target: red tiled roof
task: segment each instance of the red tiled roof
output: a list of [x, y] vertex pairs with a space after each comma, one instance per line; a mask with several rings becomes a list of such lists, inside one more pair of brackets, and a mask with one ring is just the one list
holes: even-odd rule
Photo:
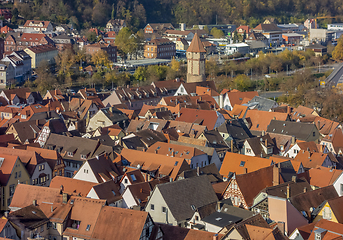
[[197, 33], [196, 32], [191, 43], [187, 50], [187, 52], [192, 52], [199, 53], [201, 52], [206, 53], [206, 51], [203, 44], [200, 39]]

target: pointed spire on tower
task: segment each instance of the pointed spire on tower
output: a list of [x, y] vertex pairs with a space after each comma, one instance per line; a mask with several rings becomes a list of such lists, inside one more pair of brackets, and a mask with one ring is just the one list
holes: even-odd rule
[[203, 44], [200, 39], [197, 33], [195, 33], [195, 34], [190, 45], [187, 50], [187, 52], [195, 52], [197, 53], [202, 52], [206, 53], [206, 51]]

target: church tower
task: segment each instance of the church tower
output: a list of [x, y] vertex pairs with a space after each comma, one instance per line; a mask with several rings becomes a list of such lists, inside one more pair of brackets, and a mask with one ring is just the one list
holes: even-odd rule
[[197, 33], [195, 33], [195, 34], [186, 54], [187, 60], [187, 83], [194, 82], [199, 82], [206, 81], [205, 70], [205, 57], [206, 51]]

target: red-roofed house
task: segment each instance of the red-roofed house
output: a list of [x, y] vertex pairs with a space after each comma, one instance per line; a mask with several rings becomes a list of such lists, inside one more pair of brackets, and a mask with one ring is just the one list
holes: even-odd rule
[[223, 101], [223, 106], [219, 106], [222, 108], [224, 108], [231, 111], [234, 106], [234, 105], [239, 104], [239, 105], [242, 104], [242, 103], [245, 98], [250, 100], [254, 98], [255, 96], [259, 96], [258, 92], [254, 91], [246, 92], [238, 92], [230, 91], [225, 93], [224, 92]]
[[27, 20], [24, 25], [23, 27], [26, 31], [33, 32], [51, 32], [53, 31], [53, 27], [50, 21], [31, 20]]
[[224, 116], [220, 113], [216, 111], [210, 110], [206, 110], [192, 109], [182, 108], [180, 112], [180, 116], [177, 117], [176, 120], [177, 121], [192, 123], [198, 124], [199, 125], [206, 126], [208, 130], [212, 130], [217, 127], [221, 126], [225, 121], [225, 120]]

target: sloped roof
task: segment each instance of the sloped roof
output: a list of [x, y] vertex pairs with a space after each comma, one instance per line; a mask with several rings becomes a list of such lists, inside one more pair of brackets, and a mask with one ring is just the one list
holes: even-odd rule
[[81, 180], [64, 177], [60, 176], [57, 176], [52, 179], [50, 183], [49, 188], [55, 188], [61, 190], [65, 193], [67, 193], [71, 195], [86, 197], [89, 192], [96, 183]]
[[143, 228], [149, 216], [148, 212], [119, 208], [115, 207], [103, 206], [96, 220], [91, 238], [93, 239], [112, 240], [115, 236], [115, 239], [140, 239], [140, 237], [143, 233]]
[[342, 170], [332, 169], [324, 167], [316, 167], [310, 169], [305, 172], [298, 175], [298, 177], [305, 177], [309, 183], [313, 186], [320, 187], [320, 188], [332, 185], [342, 173], [343, 172]]
[[[73, 237], [84, 238], [90, 238], [95, 228], [97, 221], [101, 216], [100, 212], [106, 204], [106, 200], [93, 199], [87, 198], [77, 197], [73, 197], [70, 199], [74, 200], [70, 212], [70, 219], [77, 220], [81, 220], [78, 229], [68, 227], [64, 229], [63, 235], [68, 235]], [[89, 230], [87, 230], [87, 225], [90, 225]], [[87, 211], [84, 210], [87, 209]], [[72, 204], [67, 204], [70, 205]]]
[[251, 123], [250, 130], [253, 131], [267, 131], [268, 127], [273, 119], [278, 120], [286, 121], [288, 118], [288, 113], [271, 112], [255, 110], [248, 110], [246, 115], [246, 119], [249, 118]]
[[1, 174], [0, 175], [0, 182], [2, 186], [7, 186], [8, 181], [12, 173], [12, 171], [16, 162], [18, 158], [17, 156], [13, 156], [4, 154], [0, 154], [0, 158], [3, 158], [3, 162], [0, 167]]
[[99, 198], [99, 199], [106, 200], [107, 204], [110, 204], [115, 202], [122, 198], [122, 197], [119, 191], [119, 186], [113, 181], [108, 181], [106, 182], [100, 183], [92, 187], [95, 192]]
[[283, 134], [293, 136], [300, 140], [306, 141], [307, 139], [312, 133], [316, 127], [314, 124], [310, 124], [297, 122], [286, 121], [272, 120], [271, 121], [267, 129], [267, 132]]
[[[316, 168], [317, 166], [321, 166], [324, 164], [324, 160], [328, 157], [328, 154], [326, 154], [315, 152], [310, 152], [302, 150], [303, 151], [299, 151], [299, 152], [294, 159], [296, 161], [298, 161], [302, 163], [305, 168]], [[331, 157], [330, 159], [332, 160]]]
[[215, 193], [207, 176], [198, 176], [200, 177], [195, 177], [168, 183], [157, 185], [154, 191], [159, 190], [169, 209], [174, 218], [178, 221], [186, 220], [192, 217], [194, 213], [194, 211], [191, 206], [193, 205], [197, 208], [201, 207], [210, 203], [218, 201]]
[[193, 157], [200, 155], [206, 154], [206, 153], [194, 147], [191, 147], [183, 145], [179, 145], [168, 143], [160, 142], [156, 142], [156, 143], [150, 146], [146, 152], [161, 154], [169, 156], [178, 157], [187, 159], [191, 159]]
[[[273, 186], [274, 176], [272, 175], [277, 174], [278, 174], [279, 179], [279, 183], [283, 182], [278, 170], [277, 172], [273, 169], [278, 167], [274, 166], [270, 166], [268, 167], [262, 168], [256, 171], [244, 174], [238, 175], [236, 176], [236, 180], [239, 188], [246, 202], [246, 203], [249, 207], [252, 206], [253, 202], [254, 199], [261, 190], [267, 187], [269, 187]], [[260, 179], [257, 182], [256, 179]]]
[[312, 115], [315, 111], [311, 108], [306, 107], [301, 105], [300, 104], [297, 108], [293, 108], [293, 110], [291, 114], [291, 116], [292, 120], [296, 120], [300, 118]]
[[[205, 240], [213, 240], [216, 233], [198, 230], [179, 227], [180, 226], [173, 226], [171, 225], [158, 223], [158, 225], [162, 230], [164, 234], [163, 238], [166, 240], [200, 240], [198, 239]], [[220, 238], [225, 235], [221, 234], [218, 234], [218, 238], [220, 239]]]
[[[185, 170], [190, 170], [189, 166], [183, 158], [174, 157], [145, 152], [138, 151], [136, 150], [132, 150], [124, 148], [121, 152], [122, 158], [130, 162], [130, 166], [136, 167], [139, 165], [143, 170], [147, 170], [152, 171], [158, 169], [160, 174], [169, 176], [175, 180], [178, 175]], [[139, 156], [139, 158], [136, 157]]]
[[334, 187], [335, 186], [330, 185], [330, 186], [325, 187], [299, 194], [291, 197], [289, 200], [292, 204], [299, 212], [304, 211], [307, 213], [307, 216], [311, 216], [312, 209], [310, 208], [316, 208], [326, 200], [329, 199], [338, 197], [338, 195]]
[[203, 44], [200, 39], [197, 33], [196, 32], [191, 43], [187, 50], [187, 52], [193, 52], [198, 53], [202, 52], [206, 53], [206, 51]]
[[53, 203], [58, 196], [60, 196], [60, 189], [43, 187], [41, 186], [36, 186], [24, 184], [18, 184], [15, 191], [11, 202], [10, 207], [21, 208], [28, 206], [32, 204], [33, 200], [36, 200], [38, 205], [42, 204], [44, 202], [48, 202]]
[[243, 174], [253, 172], [259, 170], [259, 169], [271, 166], [271, 160], [265, 158], [255, 157], [245, 155], [231, 152], [226, 152], [225, 156], [223, 160], [222, 165], [220, 169], [220, 174], [224, 176], [228, 176], [230, 172], [233, 173], [239, 174]]
[[237, 104], [241, 104], [244, 98], [252, 99], [256, 96], [260, 96], [259, 95], [257, 91], [239, 92], [231, 91], [226, 93], [230, 101], [231, 106], [233, 106]]
[[177, 117], [176, 120], [177, 121], [192, 123], [197, 123], [201, 125], [205, 126], [210, 130], [214, 129], [215, 124], [218, 118], [217, 113], [216, 111], [208, 110], [190, 109], [182, 108], [180, 112], [180, 117]]

